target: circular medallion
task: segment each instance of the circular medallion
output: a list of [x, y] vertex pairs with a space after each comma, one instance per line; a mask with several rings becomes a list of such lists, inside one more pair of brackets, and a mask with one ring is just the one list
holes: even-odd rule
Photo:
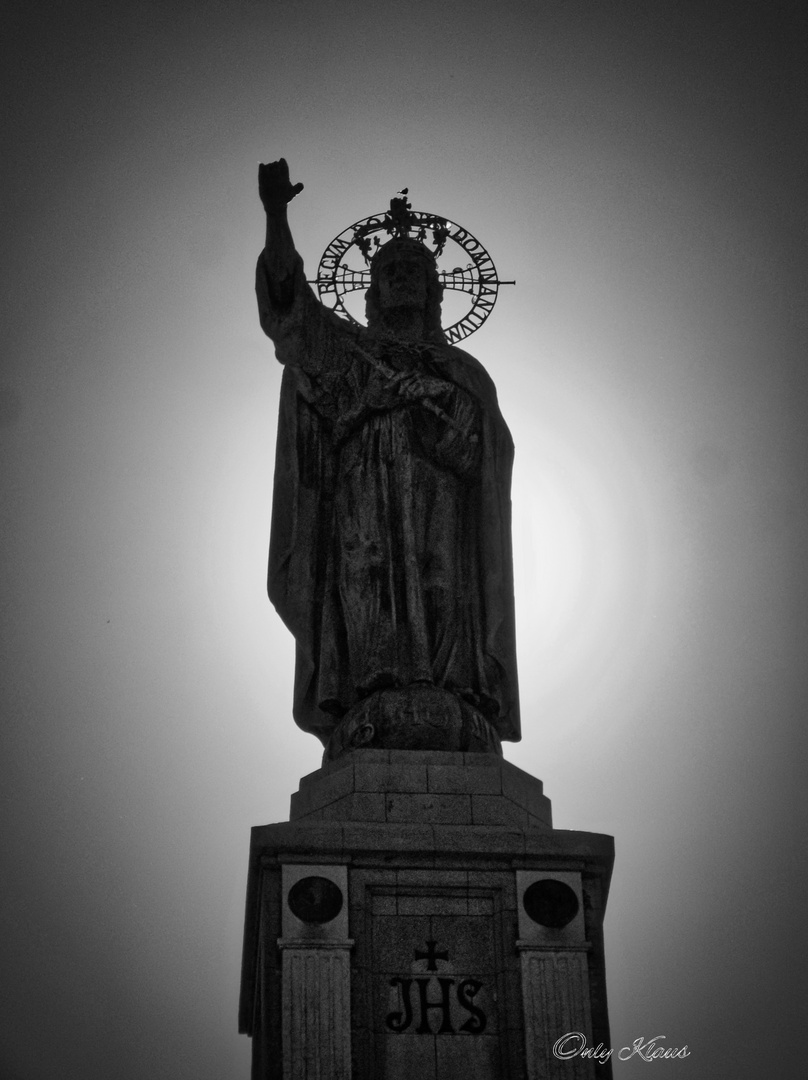
[[331, 880], [320, 876], [310, 876], [297, 881], [288, 892], [288, 905], [293, 914], [303, 922], [320, 924], [332, 921], [340, 912], [343, 905], [343, 894], [339, 887]]
[[391, 201], [391, 211], [362, 219], [341, 232], [325, 249], [314, 282], [322, 302], [351, 323], [362, 324], [346, 305], [345, 297], [354, 292], [366, 292], [370, 285], [370, 261], [385, 241], [381, 238], [406, 237], [421, 242], [434, 254], [438, 267], [438, 276], [444, 289], [471, 296], [470, 310], [443, 329], [448, 341], [453, 344], [470, 335], [484, 323], [494, 306], [500, 285], [514, 283], [499, 280], [493, 262], [485, 249], [473, 235], [449, 219], [427, 212], [412, 210], [403, 193]]
[[523, 898], [523, 905], [527, 914], [531, 920], [545, 927], [553, 929], [561, 929], [570, 923], [578, 913], [579, 903], [576, 893], [569, 885], [556, 879], [543, 879], [532, 884], [526, 889]]

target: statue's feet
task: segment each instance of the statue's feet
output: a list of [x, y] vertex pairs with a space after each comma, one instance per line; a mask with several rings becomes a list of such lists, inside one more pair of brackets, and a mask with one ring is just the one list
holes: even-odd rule
[[501, 743], [495, 730], [478, 709], [449, 691], [428, 683], [414, 683], [402, 688], [387, 688], [375, 691], [354, 706], [346, 713], [333, 733], [325, 750], [324, 760], [333, 760], [356, 749], [395, 749], [457, 751], [501, 754]]

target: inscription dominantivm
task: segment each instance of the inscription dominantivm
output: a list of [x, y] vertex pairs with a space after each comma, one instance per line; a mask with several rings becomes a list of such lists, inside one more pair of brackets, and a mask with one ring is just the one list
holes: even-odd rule
[[[436, 974], [423, 977], [395, 977], [388, 983], [393, 989], [398, 988], [401, 1008], [390, 1012], [384, 1021], [388, 1030], [395, 1033], [402, 1033], [411, 1029], [418, 1034], [450, 1034], [463, 1033], [477, 1035], [485, 1030], [487, 1023], [485, 1011], [473, 1002], [483, 985], [480, 981], [470, 978], [460, 980]], [[438, 973], [438, 961], [449, 962], [448, 950], [438, 950], [435, 940], [426, 940], [426, 951], [414, 949], [414, 959], [427, 961], [427, 971]], [[437, 1027], [433, 1027], [432, 1014], [436, 1014]]]

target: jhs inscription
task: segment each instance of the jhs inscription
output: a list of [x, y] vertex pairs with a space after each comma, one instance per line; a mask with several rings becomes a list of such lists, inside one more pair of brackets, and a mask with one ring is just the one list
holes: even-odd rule
[[[397, 977], [390, 980], [390, 987], [400, 988], [401, 1009], [388, 1013], [385, 1023], [390, 1031], [400, 1033], [410, 1029], [414, 1023], [416, 1034], [435, 1034], [463, 1032], [470, 1034], [481, 1034], [484, 1030], [488, 1021], [484, 1012], [473, 1000], [484, 985], [480, 981], [470, 978], [459, 981], [451, 977], [422, 977]], [[449, 961], [448, 951], [436, 952], [436, 942], [428, 940], [426, 953], [416, 949], [414, 953], [416, 960], [427, 959], [427, 971], [437, 971], [437, 960]], [[431, 1020], [434, 1012], [439, 1020], [439, 1026], [434, 1030]], [[458, 1018], [457, 1005], [462, 1011]], [[413, 995], [413, 983], [417, 989]]]

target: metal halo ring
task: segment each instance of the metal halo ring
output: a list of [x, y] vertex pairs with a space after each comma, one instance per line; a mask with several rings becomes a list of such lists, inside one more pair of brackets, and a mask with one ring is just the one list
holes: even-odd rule
[[[442, 254], [447, 241], [451, 240], [464, 250], [471, 260], [465, 268], [457, 267], [450, 271], [437, 271], [443, 288], [465, 292], [473, 298], [471, 308], [467, 314], [444, 330], [448, 341], [453, 344], [472, 334], [486, 321], [496, 302], [499, 286], [516, 282], [499, 280], [494, 264], [487, 251], [473, 235], [449, 219], [427, 212], [410, 210], [406, 200], [401, 199], [406, 209], [400, 211], [397, 219], [389, 212], [369, 216], [356, 222], [337, 235], [327, 246], [320, 260], [316, 278], [310, 284], [316, 284], [321, 301], [327, 297], [333, 300], [332, 310], [355, 325], [362, 325], [348, 310], [343, 301], [344, 294], [356, 291], [366, 291], [370, 285], [370, 269], [353, 269], [343, 261], [353, 247], [362, 255], [367, 268], [375, 251], [382, 246], [377, 233], [409, 237], [421, 241], [438, 257]], [[392, 209], [398, 200], [392, 200]]]

